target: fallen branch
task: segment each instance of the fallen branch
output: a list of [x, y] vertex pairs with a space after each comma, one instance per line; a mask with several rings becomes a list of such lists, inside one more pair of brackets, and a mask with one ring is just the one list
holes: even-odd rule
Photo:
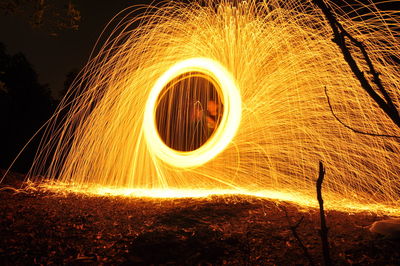
[[298, 222], [295, 223], [295, 225], [293, 225], [291, 220], [285, 207], [283, 206], [281, 206], [281, 208], [285, 213], [286, 218], [288, 222], [289, 228], [291, 231], [294, 237], [297, 241], [301, 249], [303, 250], [304, 254], [307, 258], [308, 259], [311, 266], [314, 266], [315, 264], [311, 256], [308, 251], [307, 247], [303, 244], [297, 232], [297, 229], [303, 220], [304, 218], [304, 216], [301, 217]]
[[325, 173], [325, 170], [322, 162], [319, 162], [319, 176], [316, 183], [317, 197], [319, 203], [320, 213], [320, 224], [321, 222], [320, 235], [322, 244], [322, 248], [324, 260], [324, 264], [327, 266], [331, 265], [330, 253], [329, 252], [328, 230], [328, 229], [326, 225], [325, 215], [324, 211], [322, 193], [322, 185]]

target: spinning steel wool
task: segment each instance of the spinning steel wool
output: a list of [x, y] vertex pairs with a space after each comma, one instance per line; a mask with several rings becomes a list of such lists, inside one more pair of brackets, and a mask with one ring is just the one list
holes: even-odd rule
[[[226, 193], [241, 193], [290, 200], [307, 205], [315, 205], [315, 180], [318, 173], [318, 161], [322, 160], [327, 169], [324, 185], [324, 198], [328, 208], [396, 212], [400, 205], [400, 144], [398, 139], [377, 137], [357, 134], [342, 126], [333, 116], [324, 92], [326, 87], [334, 113], [347, 124], [362, 131], [400, 136], [400, 131], [361, 87], [332, 38], [332, 32], [321, 11], [309, 1], [292, 0], [288, 1], [269, 0], [240, 2], [224, 1], [195, 2], [191, 4], [167, 3], [160, 7], [147, 9], [144, 15], [132, 18], [135, 9], [126, 10], [113, 20], [119, 23], [97, 55], [92, 58], [48, 125], [31, 176], [45, 176], [54, 182], [47, 183], [46, 187], [98, 193], [161, 197], [195, 196]], [[388, 91], [399, 105], [400, 70], [395, 60], [400, 58], [399, 27], [399, 13], [378, 10], [374, 4], [338, 7], [331, 0], [330, 5], [347, 31], [364, 44]], [[363, 71], [368, 70], [358, 49], [350, 47]]]

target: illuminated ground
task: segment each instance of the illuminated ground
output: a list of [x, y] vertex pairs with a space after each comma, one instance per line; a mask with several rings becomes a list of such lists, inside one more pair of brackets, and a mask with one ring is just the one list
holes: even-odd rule
[[[10, 189], [1, 189], [0, 194], [0, 265], [51, 264], [67, 264], [74, 265], [85, 263], [93, 265], [98, 263], [121, 264], [196, 264], [201, 263], [224, 264], [243, 264], [272, 265], [307, 264], [307, 260], [298, 246], [289, 229], [283, 206], [287, 209], [289, 215], [294, 222], [304, 216], [304, 220], [298, 229], [299, 234], [317, 263], [321, 262], [318, 228], [318, 213], [315, 209], [302, 210], [292, 204], [267, 200], [248, 196], [216, 196], [206, 199], [149, 199], [114, 197], [86, 196], [79, 194], [54, 194], [47, 192], [16, 193]], [[333, 257], [339, 264], [370, 264], [395, 265], [400, 259], [400, 241], [386, 240], [370, 233], [365, 227], [382, 218], [375, 215], [366, 213], [352, 214], [330, 211], [327, 216]], [[7, 182], [15, 187], [21, 184], [21, 176], [12, 174], [2, 187], [6, 186]]]

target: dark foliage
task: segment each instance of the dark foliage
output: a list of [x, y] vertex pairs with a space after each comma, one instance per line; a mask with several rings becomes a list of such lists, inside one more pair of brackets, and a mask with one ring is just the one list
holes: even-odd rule
[[51, 36], [57, 36], [63, 30], [78, 30], [81, 19], [81, 12], [71, 0], [50, 0], [52, 1], [44, 0], [0, 0], [0, 14], [9, 15], [17, 15], [26, 20], [35, 28], [41, 28], [46, 30]]
[[64, 83], [64, 87], [62, 91], [60, 92], [60, 96], [63, 97], [66, 95], [71, 88], [71, 86], [75, 80], [76, 78], [77, 80], [80, 71], [78, 71], [80, 70], [75, 68], [71, 70], [67, 73]]
[[[54, 109], [54, 105], [47, 85], [39, 84], [37, 75], [35, 71], [24, 55], [20, 53], [13, 55], [8, 55], [4, 45], [0, 43], [0, 148], [1, 152], [0, 157], [0, 167], [7, 168], [19, 152], [40, 127], [49, 119]], [[39, 139], [37, 136], [27, 148], [15, 165], [15, 169], [19, 171], [26, 171], [32, 163], [33, 158], [38, 145]]]

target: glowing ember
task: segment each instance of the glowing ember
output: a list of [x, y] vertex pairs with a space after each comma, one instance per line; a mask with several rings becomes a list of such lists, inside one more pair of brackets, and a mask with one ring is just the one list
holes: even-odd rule
[[[67, 185], [58, 188], [87, 192], [102, 187], [111, 187], [117, 190], [96, 190], [98, 194], [134, 194], [139, 196], [178, 197], [185, 195], [223, 194], [227, 191], [254, 195], [289, 199], [308, 206], [315, 201], [315, 180], [318, 170], [318, 161], [323, 160], [327, 170], [324, 185], [324, 197], [328, 208], [393, 211], [400, 206], [400, 145], [397, 139], [381, 138], [356, 134], [340, 125], [331, 113], [323, 90], [326, 86], [335, 114], [352, 127], [369, 132], [400, 135], [399, 131], [363, 90], [346, 63], [338, 47], [333, 43], [331, 30], [320, 10], [307, 1], [294, 0], [286, 1], [246, 1], [234, 7], [229, 1], [211, 1], [205, 6], [198, 3], [186, 4], [170, 2], [165, 7], [157, 8], [142, 18], [141, 27], [135, 27], [138, 18], [128, 19], [129, 15], [121, 14], [124, 18], [107, 42], [85, 68], [82, 78], [74, 83], [74, 89], [62, 102], [59, 111], [50, 122], [30, 177], [42, 175]], [[163, 137], [158, 113], [165, 114], [165, 128], [177, 129], [167, 121], [172, 108], [161, 110], [163, 93], [172, 81], [195, 72], [213, 85], [221, 100], [221, 116], [209, 137], [193, 148], [175, 148], [167, 143], [174, 136]], [[400, 99], [400, 70], [395, 62], [400, 56], [398, 13], [377, 11], [374, 5], [363, 6], [372, 13], [355, 18], [356, 9], [348, 6], [342, 9], [330, 1], [330, 5], [337, 11], [338, 19], [352, 35], [363, 42], [393, 99]], [[61, 119], [59, 115], [67, 107], [69, 114]], [[189, 100], [179, 106], [191, 105]], [[357, 59], [360, 52], [353, 48]], [[187, 91], [196, 90], [189, 85]], [[368, 68], [360, 61], [363, 70]]]
[[[240, 122], [241, 114], [241, 101], [238, 89], [232, 76], [218, 63], [212, 60], [203, 58], [194, 58], [180, 62], [168, 69], [156, 82], [149, 95], [145, 109], [143, 121], [143, 128], [149, 151], [151, 153], [157, 156], [162, 160], [170, 165], [184, 168], [202, 165], [216, 156], [229, 144], [236, 133]], [[208, 77], [215, 81], [222, 94], [225, 111], [223, 115], [220, 123], [216, 131], [208, 141], [198, 149], [188, 152], [184, 152], [172, 149], [165, 144], [159, 136], [155, 120], [155, 112], [157, 100], [160, 93], [166, 85], [169, 82], [174, 78], [187, 72], [197, 72], [204, 73]], [[190, 90], [190, 88], [185, 89]]]
[[[293, 202], [299, 204], [305, 208], [314, 208], [319, 206], [314, 197], [308, 197], [292, 191], [285, 191], [267, 190], [251, 191], [239, 189], [175, 189], [171, 188], [165, 189], [148, 189], [117, 187], [106, 187], [98, 185], [77, 186], [73, 184], [49, 181], [38, 184], [30, 182], [27, 183], [27, 189], [53, 192], [58, 193], [75, 193], [84, 194], [90, 196], [130, 197], [134, 198], [163, 199], [186, 198], [208, 198], [212, 196], [229, 196], [234, 195], [249, 196], [280, 201]], [[362, 212], [372, 212], [380, 214], [388, 214], [397, 216], [399, 212], [399, 208], [386, 206], [377, 203], [373, 204], [360, 204], [344, 199], [333, 202], [329, 202], [326, 209], [334, 209], [353, 213]]]

